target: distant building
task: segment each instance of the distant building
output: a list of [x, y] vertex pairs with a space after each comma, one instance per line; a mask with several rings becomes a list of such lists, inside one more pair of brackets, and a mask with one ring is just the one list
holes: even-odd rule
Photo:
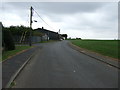
[[46, 34], [48, 40], [59, 40], [60, 38], [58, 32], [54, 32], [49, 30], [47, 30], [42, 27], [43, 28], [33, 29], [36, 30], [42, 33]]

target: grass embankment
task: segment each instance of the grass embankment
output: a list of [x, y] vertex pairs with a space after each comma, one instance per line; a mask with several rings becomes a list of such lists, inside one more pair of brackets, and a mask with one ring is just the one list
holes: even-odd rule
[[16, 55], [16, 54], [21, 52], [27, 49], [31, 48], [33, 47], [27, 46], [16, 46], [16, 49], [14, 50], [8, 51], [4, 51], [2, 54], [2, 61], [3, 61], [12, 56]]
[[82, 48], [83, 48], [96, 52], [101, 54], [107, 56], [115, 58], [119, 59], [118, 58], [118, 42], [120, 42], [120, 40], [71, 40], [72, 43]]

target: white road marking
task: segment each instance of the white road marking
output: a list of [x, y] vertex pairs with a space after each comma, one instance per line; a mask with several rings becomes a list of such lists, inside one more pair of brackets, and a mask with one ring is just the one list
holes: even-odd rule
[[75, 70], [72, 72], [77, 72]]

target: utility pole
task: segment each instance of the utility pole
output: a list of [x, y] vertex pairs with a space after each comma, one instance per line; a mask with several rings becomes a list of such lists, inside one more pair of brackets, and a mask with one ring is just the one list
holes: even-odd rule
[[32, 39], [31, 41], [32, 37], [32, 20], [33, 12], [32, 11], [33, 9], [31, 5], [30, 10], [30, 32], [29, 41], [29, 45], [32, 46]]
[[60, 28], [58, 32], [60, 35]]
[[58, 32], [59, 37], [59, 41], [61, 39], [60, 36], [60, 28]]

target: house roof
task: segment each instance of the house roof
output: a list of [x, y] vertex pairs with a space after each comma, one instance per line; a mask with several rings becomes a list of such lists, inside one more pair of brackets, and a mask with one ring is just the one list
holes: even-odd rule
[[39, 30], [47, 32], [50, 32], [58, 34], [58, 32], [51, 31], [46, 29], [38, 28], [33, 30]]

